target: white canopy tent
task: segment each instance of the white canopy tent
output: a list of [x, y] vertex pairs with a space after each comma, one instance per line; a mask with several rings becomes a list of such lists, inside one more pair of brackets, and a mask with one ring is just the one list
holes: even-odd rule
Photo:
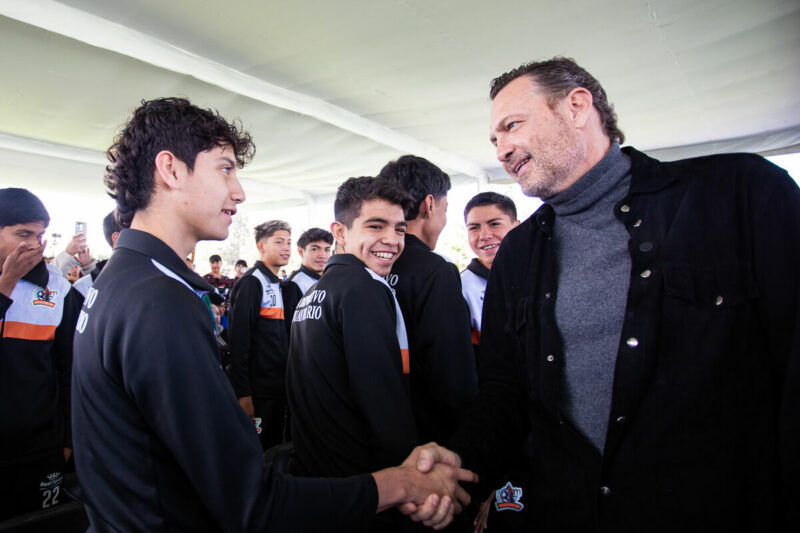
[[456, 185], [468, 183], [484, 188], [508, 181], [488, 141], [488, 81], [525, 61], [563, 55], [575, 58], [602, 82], [616, 108], [629, 143], [665, 160], [726, 150], [784, 153], [800, 151], [800, 0], [499, 0], [493, 3], [474, 0], [326, 0], [205, 2], [196, 0], [20, 0], [0, 0], [0, 154], [4, 162], [0, 185], [34, 186], [91, 199], [103, 198], [104, 152], [121, 124], [142, 99], [171, 95], [186, 95], [196, 104], [217, 109], [226, 117], [239, 117], [257, 142], [257, 156], [240, 174], [249, 198], [242, 210], [254, 219], [288, 206], [308, 206], [311, 220], [319, 204], [328, 204], [337, 186], [347, 177], [374, 174], [389, 160], [407, 152], [427, 157], [450, 173]]

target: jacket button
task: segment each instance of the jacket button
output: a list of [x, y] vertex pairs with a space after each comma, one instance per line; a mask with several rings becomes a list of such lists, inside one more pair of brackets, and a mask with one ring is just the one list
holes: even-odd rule
[[639, 250], [643, 252], [648, 252], [652, 250], [653, 250], [654, 246], [652, 242], [642, 242], [639, 246]]
[[723, 302], [724, 300], [722, 296], [721, 295], [716, 297], [715, 304], [716, 306], [720, 306]]
[[546, 359], [549, 362], [553, 362], [555, 359], [556, 358], [552, 355], [548, 355], [547, 354]]
[[628, 213], [630, 211], [630, 207], [626, 204], [625, 204], [620, 207], [620, 211], [624, 213]]
[[644, 278], [648, 278], [650, 277], [652, 273], [650, 269], [644, 269], [640, 274], [641, 277]]
[[625, 416], [619, 416], [616, 420], [616, 422], [620, 424], [624, 423], [627, 419]]
[[631, 337], [627, 339], [626, 343], [629, 347], [633, 348], [637, 347], [639, 343], [638, 339], [634, 337]]
[[641, 218], [640, 220], [639, 218], [633, 225], [634, 228], [637, 228], [641, 226], [642, 222]]
[[600, 489], [601, 494], [604, 496], [608, 496], [611, 494], [611, 490], [610, 488], [606, 486], [602, 486]]
[[550, 294], [552, 293], [548, 292], [544, 294], [546, 299], [550, 299], [552, 295]]

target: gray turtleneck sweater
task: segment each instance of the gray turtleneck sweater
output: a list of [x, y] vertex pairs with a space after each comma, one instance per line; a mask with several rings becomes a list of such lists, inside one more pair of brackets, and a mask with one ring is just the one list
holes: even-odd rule
[[630, 184], [630, 160], [615, 141], [605, 157], [567, 190], [546, 199], [556, 213], [553, 233], [558, 265], [558, 285], [555, 308], [556, 319], [563, 343], [566, 368], [566, 416], [603, 453], [611, 402], [615, 364], [625, 312], [631, 265], [627, 244], [629, 236], [625, 226], [614, 216], [614, 206], [627, 195]]

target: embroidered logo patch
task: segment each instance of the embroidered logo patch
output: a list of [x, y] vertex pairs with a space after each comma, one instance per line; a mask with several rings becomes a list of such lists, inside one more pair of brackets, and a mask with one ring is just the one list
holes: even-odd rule
[[495, 493], [496, 499], [495, 506], [497, 511], [501, 511], [510, 510], [519, 512], [524, 508], [524, 504], [519, 502], [523, 495], [523, 488], [515, 487], [508, 481], [505, 486], [499, 489]]
[[262, 422], [262, 418], [258, 417], [256, 417], [255, 419], [254, 417], [254, 422], [257, 434], [259, 434], [263, 431], [261, 426]]
[[35, 306], [45, 306], [51, 308], [55, 307], [55, 302], [53, 301], [58, 293], [58, 291], [52, 291], [47, 288], [38, 288], [33, 292], [32, 304]]

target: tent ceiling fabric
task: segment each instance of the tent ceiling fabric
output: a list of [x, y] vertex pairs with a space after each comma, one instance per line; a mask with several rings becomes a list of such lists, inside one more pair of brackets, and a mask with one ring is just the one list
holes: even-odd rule
[[[177, 94], [241, 120], [257, 141], [257, 159], [241, 172], [251, 205], [296, 205], [330, 197], [344, 177], [375, 174], [385, 162], [409, 151], [430, 157], [453, 174], [456, 182], [507, 179], [488, 144], [488, 82], [495, 76], [526, 61], [560, 55], [573, 57], [604, 83], [629, 143], [668, 159], [715, 150], [777, 150], [800, 143], [800, 2], [769, 0], [576, 1], [372, 0], [269, 2], [253, 0], [224, 3], [189, 0], [67, 0], [57, 4], [48, 0], [0, 1], [0, 152], [8, 158], [0, 183], [29, 184], [34, 172], [48, 174], [53, 187], [102, 195], [103, 154], [120, 125], [142, 99]], [[86, 32], [100, 17], [114, 32]]]

